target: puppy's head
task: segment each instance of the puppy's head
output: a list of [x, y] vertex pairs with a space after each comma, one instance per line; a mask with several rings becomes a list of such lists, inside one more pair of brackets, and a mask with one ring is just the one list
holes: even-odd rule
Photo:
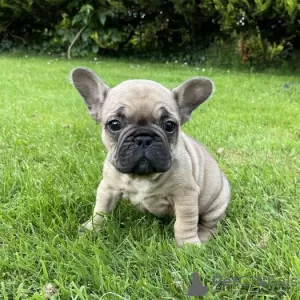
[[105, 84], [95, 73], [85, 68], [76, 68], [71, 73], [71, 80], [85, 102], [92, 118], [103, 125], [102, 138], [105, 146], [109, 152], [109, 159], [119, 172], [124, 173], [144, 175], [165, 172], [171, 167], [178, 140], [180, 126], [189, 119], [193, 110], [210, 97], [213, 91], [213, 84], [209, 79], [198, 77], [186, 81], [176, 88], [171, 90], [155, 82], [147, 80], [131, 80], [125, 81], [113, 88]]

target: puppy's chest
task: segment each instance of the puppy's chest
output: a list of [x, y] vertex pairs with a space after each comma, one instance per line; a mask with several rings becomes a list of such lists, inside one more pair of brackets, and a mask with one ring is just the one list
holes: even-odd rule
[[140, 210], [144, 211], [146, 210], [157, 215], [166, 214], [172, 207], [172, 195], [168, 194], [166, 190], [162, 190], [158, 189], [155, 185], [149, 184], [146, 180], [145, 182], [137, 181], [132, 181], [131, 184], [125, 187], [122, 192], [124, 199], [127, 199]]

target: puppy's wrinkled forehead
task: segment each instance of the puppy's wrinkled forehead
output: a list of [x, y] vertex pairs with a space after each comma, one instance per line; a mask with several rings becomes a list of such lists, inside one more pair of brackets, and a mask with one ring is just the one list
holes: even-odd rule
[[152, 118], [153, 120], [163, 116], [171, 115], [176, 118], [177, 106], [174, 100], [174, 93], [160, 84], [149, 80], [128, 80], [109, 90], [103, 109], [104, 114], [103, 115], [105, 119], [107, 119], [118, 114], [122, 114], [127, 118], [137, 123], [142, 123], [148, 121]]

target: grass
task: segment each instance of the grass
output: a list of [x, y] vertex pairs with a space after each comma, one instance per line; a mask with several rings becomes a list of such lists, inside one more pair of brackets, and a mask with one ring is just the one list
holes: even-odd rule
[[[211, 288], [204, 299], [300, 299], [300, 195], [300, 118], [300, 85], [292, 85], [286, 89], [282, 87], [286, 82], [299, 82], [299, 77], [267, 74], [254, 74], [212, 69], [205, 70], [173, 64], [154, 64], [112, 60], [91, 61], [5, 56], [0, 58], [1, 77], [0, 88], [0, 299], [42, 299], [46, 297], [45, 285], [51, 284], [56, 294], [51, 299], [186, 299], [193, 272], [197, 271], [202, 282]], [[78, 226], [91, 215], [105, 153], [100, 137], [99, 129], [89, 117], [83, 102], [68, 81], [69, 71], [76, 66], [92, 67], [110, 86], [130, 78], [145, 78], [158, 81], [170, 88], [193, 76], [204, 75], [213, 79], [216, 85], [215, 96], [195, 112], [191, 121], [185, 125], [184, 130], [203, 143], [217, 159], [230, 181], [232, 188], [232, 200], [226, 219], [221, 222], [219, 235], [201, 248], [193, 247], [176, 248], [173, 236], [173, 221], [159, 220], [153, 216], [140, 214], [124, 200], [113, 215], [106, 218], [105, 225], [99, 234], [78, 235]], [[248, 287], [212, 286], [212, 278], [218, 275], [224, 278], [236, 276], [256, 277], [275, 276], [279, 279], [296, 278], [294, 286], [260, 286], [253, 281]]]

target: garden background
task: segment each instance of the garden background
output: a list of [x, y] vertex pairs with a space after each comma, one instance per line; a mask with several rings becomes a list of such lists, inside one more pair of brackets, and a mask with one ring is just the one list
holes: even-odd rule
[[205, 0], [201, 1], [191, 0], [156, 0], [152, 1], [142, 0], [73, 1], [57, 0], [0, 0], [0, 51], [30, 50], [39, 53], [46, 53], [74, 56], [87, 56], [91, 54], [105, 54], [117, 57], [124, 56], [132, 56], [155, 60], [176, 61], [187, 63], [208, 63], [228, 67], [243, 64], [260, 68], [272, 65], [277, 66], [288, 65], [296, 67], [299, 60], [300, 38], [300, 4], [298, 0], [258, 0], [254, 1], [246, 0]]

